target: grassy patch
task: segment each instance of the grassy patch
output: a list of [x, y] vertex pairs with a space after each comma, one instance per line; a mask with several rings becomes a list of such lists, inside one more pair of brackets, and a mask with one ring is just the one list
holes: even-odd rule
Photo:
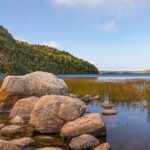
[[101, 82], [96, 80], [90, 79], [66, 79], [65, 81], [67, 84], [71, 93], [74, 93], [78, 95], [83, 96], [88, 94], [93, 96], [99, 94], [101, 98], [108, 97], [112, 100], [118, 101], [123, 100], [127, 100], [131, 101], [138, 100], [144, 100], [142, 99], [150, 100], [150, 81], [140, 80], [131, 80], [120, 82]]

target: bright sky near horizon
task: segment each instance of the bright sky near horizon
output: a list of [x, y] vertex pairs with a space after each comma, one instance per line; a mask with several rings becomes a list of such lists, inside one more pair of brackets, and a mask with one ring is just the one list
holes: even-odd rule
[[17, 39], [33, 43], [39, 43], [55, 47], [67, 51], [76, 56], [95, 64], [100, 70], [145, 70], [150, 69], [150, 0], [0, 0], [0, 24], [7, 28], [12, 35]]

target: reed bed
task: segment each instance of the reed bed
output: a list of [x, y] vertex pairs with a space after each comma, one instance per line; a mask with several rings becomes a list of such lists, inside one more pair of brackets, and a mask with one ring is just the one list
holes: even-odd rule
[[150, 100], [150, 81], [146, 80], [126, 80], [119, 82], [107, 82], [99, 81], [95, 79], [65, 79], [65, 81], [67, 84], [69, 88], [69, 92], [72, 93], [79, 95], [79, 96], [90, 95], [94, 96], [98, 94], [102, 98], [109, 97], [110, 100], [119, 101], [124, 101], [122, 100], [129, 101], [133, 101], [146, 100]]

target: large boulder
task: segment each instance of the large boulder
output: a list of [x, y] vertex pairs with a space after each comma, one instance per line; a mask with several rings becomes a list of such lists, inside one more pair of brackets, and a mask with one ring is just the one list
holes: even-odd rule
[[101, 114], [95, 113], [91, 114], [90, 114], [86, 116], [84, 116], [73, 121], [67, 123], [62, 127], [61, 132], [61, 136], [65, 138], [71, 138], [79, 136], [85, 134], [91, 134], [96, 136], [100, 136], [105, 134], [105, 125], [100, 115]]
[[64, 95], [68, 94], [68, 90], [67, 86], [63, 80], [58, 78], [54, 75], [50, 73], [42, 72], [38, 71], [22, 76], [7, 76], [4, 80], [4, 81], [0, 90], [0, 110], [1, 112], [5, 112], [10, 111], [10, 110], [15, 103], [15, 102], [21, 98], [28, 97], [32, 95], [40, 97], [44, 95]]
[[83, 135], [82, 135], [78, 137], [72, 139], [69, 144], [70, 148], [74, 150], [83, 150], [92, 149], [99, 144], [99, 140], [93, 136], [91, 135], [85, 134]]
[[32, 97], [24, 98], [17, 101], [14, 106], [12, 110], [11, 109], [10, 117], [13, 118], [17, 116], [18, 116], [24, 119], [29, 119], [32, 111], [35, 105], [38, 101], [40, 98], [33, 96]]
[[81, 116], [84, 112], [86, 108], [86, 105], [81, 100], [74, 98], [73, 98], [66, 96], [51, 95], [47, 95], [42, 97], [35, 106], [31, 114], [30, 120], [30, 124], [34, 126], [37, 131], [41, 133], [58, 133], [62, 127], [66, 122], [74, 120]]

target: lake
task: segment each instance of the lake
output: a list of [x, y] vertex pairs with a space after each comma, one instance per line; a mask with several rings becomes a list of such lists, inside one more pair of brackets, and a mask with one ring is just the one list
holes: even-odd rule
[[70, 92], [79, 95], [83, 96], [87, 94], [94, 95], [100, 94], [101, 100], [96, 102], [92, 102], [88, 107], [87, 113], [102, 113], [103, 108], [101, 106], [102, 102], [107, 98], [108, 98], [114, 103], [117, 110], [118, 110], [118, 114], [113, 116], [106, 116], [102, 115], [103, 118], [106, 124], [107, 134], [106, 138], [100, 140], [109, 142], [111, 146], [111, 150], [150, 150], [150, 74], [132, 74], [118, 75], [112, 74], [114, 75], [105, 75], [66, 75], [60, 76], [65, 80], [69, 87]]
[[113, 73], [115, 74], [81, 74], [83, 75], [75, 74], [60, 75], [56, 75], [59, 77], [62, 78], [97, 78], [99, 80], [118, 80], [133, 79], [145, 79], [150, 80], [150, 74], [137, 74], [135, 73], [131, 74], [125, 73], [127, 74], [117, 74]]
[[[105, 75], [60, 75], [58, 76], [65, 80], [69, 88], [70, 93], [73, 93], [77, 95], [82, 96], [89, 94], [93, 96], [99, 94], [101, 99], [98, 101], [94, 101], [89, 104], [87, 109], [85, 115], [91, 113], [98, 113], [102, 114], [103, 109], [101, 105], [107, 98], [114, 103], [115, 107], [118, 111], [117, 115], [110, 116], [106, 116], [102, 115], [103, 118], [106, 125], [106, 133], [107, 131], [106, 137], [100, 138], [100, 142], [108, 142], [111, 146], [111, 150], [150, 150], [150, 74], [140, 74], [128, 75], [130, 74], [122, 75], [118, 75], [112, 74], [114, 75]], [[52, 146], [58, 145], [63, 148], [67, 150], [68, 148], [63, 142], [60, 137], [55, 137], [59, 142], [52, 143], [42, 142], [39, 141], [37, 145], [33, 149], [46, 146]], [[27, 129], [25, 134], [13, 135], [5, 137], [1, 137], [8, 140], [16, 138], [22, 137], [26, 136], [34, 139], [34, 137], [39, 134], [35, 133], [33, 135], [30, 126], [26, 126]], [[0, 123], [9, 124], [9, 114], [0, 114]]]

